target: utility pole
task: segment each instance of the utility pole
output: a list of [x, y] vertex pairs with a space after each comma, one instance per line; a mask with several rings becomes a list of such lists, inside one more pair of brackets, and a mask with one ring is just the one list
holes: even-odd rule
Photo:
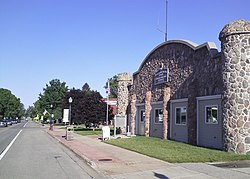
[[167, 23], [167, 19], [168, 5], [168, 0], [166, 0], [166, 25], [165, 38], [165, 43], [167, 40], [167, 26], [168, 28]]

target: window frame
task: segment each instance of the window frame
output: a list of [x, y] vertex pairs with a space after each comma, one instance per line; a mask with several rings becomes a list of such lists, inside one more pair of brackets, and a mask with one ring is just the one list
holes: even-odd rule
[[[187, 106], [177, 106], [179, 107], [175, 107], [175, 125], [186, 126], [187, 124]], [[180, 118], [180, 123], [177, 123], [177, 108], [181, 109], [182, 108], [186, 108], [186, 116], [185, 114], [186, 118], [185, 123], [181, 123], [181, 119]]]
[[[218, 125], [219, 124], [218, 120], [219, 116], [218, 111], [219, 113], [219, 106], [217, 105], [205, 105], [205, 124], [210, 125]], [[207, 108], [210, 107], [217, 107], [217, 119], [216, 117], [217, 122], [207, 122]]]
[[[140, 109], [140, 115], [139, 113], [140, 117], [140, 123], [144, 123], [145, 121], [145, 109]], [[142, 120], [142, 112], [144, 112], [144, 118], [142, 122], [141, 118]]]
[[[154, 123], [157, 124], [163, 124], [163, 108], [155, 108], [154, 111]], [[156, 110], [161, 110], [162, 112], [162, 120], [160, 122], [156, 122]], [[159, 113], [158, 112], [158, 114], [159, 114]], [[159, 121], [159, 120], [158, 119], [158, 121]]]

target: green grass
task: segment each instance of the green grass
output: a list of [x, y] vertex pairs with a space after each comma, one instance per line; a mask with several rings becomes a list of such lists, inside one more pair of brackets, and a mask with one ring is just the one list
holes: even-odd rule
[[199, 147], [186, 144], [178, 142], [168, 140], [164, 140], [157, 138], [150, 138], [139, 136], [136, 137], [111, 140], [104, 142], [110, 144], [117, 146], [143, 154], [152, 157], [157, 158], [161, 160], [173, 163], [196, 162], [212, 162], [227, 161], [246, 160], [250, 160], [250, 155], [240, 155], [232, 153], [216, 150]]
[[89, 135], [97, 135], [102, 134], [102, 129], [91, 129], [81, 128], [77, 128], [73, 130], [76, 132], [76, 133], [84, 136]]
[[[76, 128], [74, 129], [75, 133], [85, 136], [88, 135], [102, 135], [102, 129], [98, 128], [94, 129], [88, 128], [77, 127], [79, 128]], [[114, 129], [111, 129], [110, 131], [110, 135], [113, 135], [114, 131]]]

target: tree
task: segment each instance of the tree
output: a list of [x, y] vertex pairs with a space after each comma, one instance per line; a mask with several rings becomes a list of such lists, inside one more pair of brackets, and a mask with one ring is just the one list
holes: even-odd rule
[[62, 111], [61, 113], [62, 102], [68, 90], [68, 86], [67, 88], [65, 81], [61, 83], [59, 79], [54, 79], [50, 81], [49, 84], [46, 84], [46, 88], [43, 89], [43, 93], [41, 94], [40, 92], [39, 97], [39, 98], [34, 104], [36, 113], [40, 115], [43, 115], [44, 111], [48, 111], [49, 115], [54, 114], [54, 117], [57, 118], [62, 118]]
[[18, 117], [19, 118], [23, 116], [25, 111], [24, 106], [21, 102], [19, 98], [12, 94], [10, 90], [6, 89], [0, 88], [0, 117], [1, 119], [5, 117], [10, 119], [10, 118], [14, 119]]
[[[110, 93], [109, 97], [112, 98], [117, 98], [118, 86], [118, 82], [117, 80], [118, 76], [117, 75], [113, 76], [114, 77], [108, 79], [110, 86]], [[104, 87], [106, 90], [107, 92], [108, 88], [108, 83], [107, 81]]]
[[81, 124], [85, 124], [89, 122], [96, 123], [102, 122], [105, 120], [106, 108], [106, 104], [102, 99], [102, 97], [99, 92], [95, 91], [84, 91], [72, 89], [67, 93], [63, 102], [63, 108], [69, 108], [69, 104], [68, 100], [71, 96], [73, 100], [73, 101], [71, 105], [71, 119], [74, 123]]
[[33, 106], [29, 106], [25, 113], [25, 117], [29, 117], [34, 118], [36, 115], [35, 107]]
[[89, 83], [85, 83], [82, 88], [82, 91], [86, 92], [90, 92], [91, 90], [89, 85], [87, 84]]

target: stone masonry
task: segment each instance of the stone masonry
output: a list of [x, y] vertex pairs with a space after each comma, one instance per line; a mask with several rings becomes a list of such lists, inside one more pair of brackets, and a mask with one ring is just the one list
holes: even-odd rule
[[[197, 97], [222, 96], [222, 113], [223, 129], [221, 129], [222, 141], [225, 150], [243, 154], [250, 154], [250, 22], [245, 20], [238, 20], [225, 26], [220, 33], [219, 38], [221, 41], [221, 52], [218, 51], [214, 43], [210, 42], [198, 45], [190, 41], [176, 40], [170, 40], [159, 45], [148, 54], [137, 71], [133, 75], [133, 83], [130, 75], [126, 73], [118, 75], [118, 114], [126, 114], [129, 99], [130, 103], [129, 114], [131, 118], [131, 126], [134, 125], [134, 119], [136, 116], [136, 105], [145, 106], [145, 136], [155, 136], [155, 127], [163, 132], [157, 133], [158, 137], [169, 138], [170, 110], [170, 100], [187, 99], [188, 103], [187, 108], [187, 132], [188, 144], [197, 145], [197, 124], [199, 111], [197, 111]], [[163, 122], [155, 125], [151, 109], [154, 104], [161, 104], [162, 101], [163, 117]], [[155, 84], [154, 80], [156, 72], [162, 69], [168, 69], [168, 82], [161, 84]]]
[[245, 154], [250, 154], [250, 22], [243, 20], [239, 20], [231, 23], [225, 26], [218, 37], [221, 41], [222, 56], [223, 68], [223, 82], [224, 86], [223, 103], [224, 128], [225, 132], [225, 150]]
[[150, 115], [152, 107], [151, 106], [151, 96], [152, 98], [151, 94], [152, 95], [151, 91], [149, 91], [146, 93], [146, 97], [145, 110], [145, 119], [144, 124], [145, 128], [144, 126], [145, 130], [145, 136], [148, 137], [149, 137], [150, 129]]
[[[188, 98], [190, 102], [188, 107], [187, 116], [191, 116], [188, 123], [189, 137], [190, 144], [196, 144], [196, 131], [197, 116], [195, 108], [196, 108], [196, 96], [200, 96], [217, 95], [222, 93], [222, 84], [221, 59], [216, 54], [218, 53], [216, 49], [212, 49], [209, 44], [204, 44], [196, 48], [196, 46], [191, 46], [189, 42], [183, 41], [168, 41], [159, 46], [150, 53], [143, 62], [138, 71], [133, 74], [133, 83], [129, 91], [129, 96], [136, 95], [136, 104], [146, 104], [146, 93], [151, 90], [151, 103], [163, 101], [164, 95], [165, 84], [154, 85], [154, 76], [157, 70], [163, 68], [169, 68], [169, 80], [167, 85], [170, 90], [170, 99], [166, 104], [164, 102], [163, 112], [169, 111], [170, 111], [170, 100]], [[170, 113], [168, 112], [168, 120], [166, 121], [168, 126], [163, 129], [163, 123], [162, 126], [162, 130], [166, 130], [169, 126]], [[165, 134], [161, 131], [161, 138], [165, 138]], [[164, 109], [166, 105], [167, 109]]]
[[136, 95], [134, 95], [136, 94], [132, 95], [132, 99], [130, 103], [131, 113], [130, 125], [131, 135], [135, 135], [136, 118]]
[[163, 100], [163, 139], [167, 139], [168, 129], [168, 120], [169, 122], [168, 118], [169, 114], [168, 116], [169, 113], [167, 109], [168, 109], [167, 105], [169, 104], [170, 96], [170, 89], [169, 87], [165, 87], [164, 91]]
[[[122, 74], [118, 74], [118, 79], [117, 77], [118, 85], [118, 98], [117, 102], [118, 108], [117, 116], [121, 116], [125, 120], [127, 120], [126, 116], [127, 112], [127, 110], [129, 102], [129, 96], [128, 85], [129, 87], [132, 83], [132, 76], [128, 73], [120, 73]], [[128, 126], [125, 126], [121, 128], [121, 133], [125, 133], [126, 131], [126, 127]]]
[[128, 104], [128, 100], [129, 96], [128, 86], [132, 84], [132, 76], [128, 73], [122, 73], [120, 74], [119, 74], [117, 79], [118, 83], [118, 114], [121, 115], [126, 115], [127, 108]]

